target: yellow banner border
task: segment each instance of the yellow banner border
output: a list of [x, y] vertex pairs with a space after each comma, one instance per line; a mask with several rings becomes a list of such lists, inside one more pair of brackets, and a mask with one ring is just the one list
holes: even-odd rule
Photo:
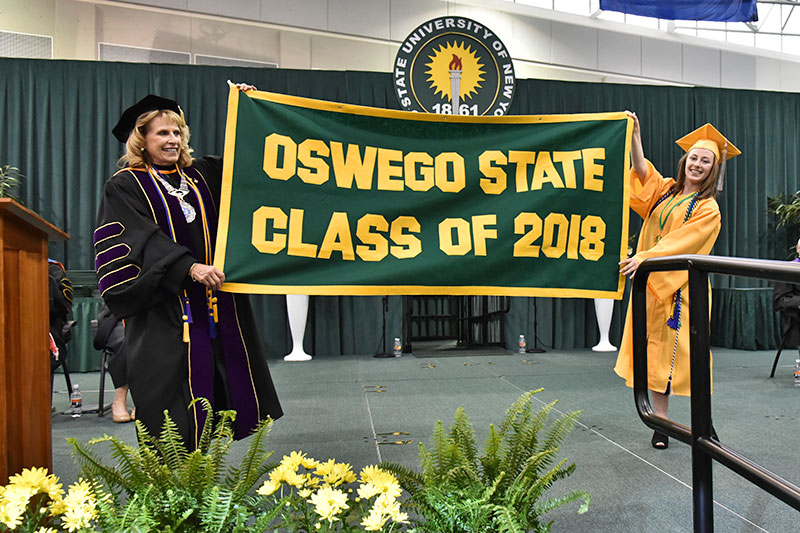
[[333, 295], [337, 296], [402, 295], [463, 295], [561, 297], [568, 298], [602, 298], [621, 299], [622, 295], [614, 291], [582, 289], [538, 288], [493, 286], [431, 286], [409, 285], [386, 286], [364, 285], [266, 285], [231, 282], [222, 284], [221, 290], [225, 292], [256, 294], [300, 294], [320, 296]]
[[[262, 91], [247, 91], [247, 97], [297, 107], [356, 115], [428, 122], [523, 124], [576, 122], [592, 120], [614, 120], [627, 119], [625, 166], [623, 178], [622, 237], [628, 236], [630, 217], [629, 201], [630, 189], [630, 149], [633, 121], [625, 112], [611, 112], [547, 115], [524, 115], [478, 116], [429, 114], [340, 103]], [[605, 298], [622, 299], [625, 285], [625, 276], [619, 276], [617, 291], [607, 291], [584, 289], [532, 288], [469, 286], [456, 287], [403, 285], [397, 286], [344, 285], [322, 286], [283, 286], [237, 283], [223, 283], [222, 291], [257, 294], [360, 295], [425, 295], [430, 294], [519, 296], [579, 298]], [[217, 236], [213, 265], [224, 272], [224, 268], [233, 182], [235, 143], [240, 90], [231, 84], [229, 92], [223, 163], [223, 172]], [[620, 238], [620, 261], [628, 256], [628, 239]]]

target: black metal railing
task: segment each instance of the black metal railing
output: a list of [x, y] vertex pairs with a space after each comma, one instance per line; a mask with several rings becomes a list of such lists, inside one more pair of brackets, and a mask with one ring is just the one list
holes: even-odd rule
[[[633, 281], [632, 300], [634, 375], [634, 396], [638, 413], [644, 424], [692, 446], [693, 509], [694, 532], [713, 533], [713, 504], [712, 459], [730, 469], [800, 512], [800, 487], [794, 485], [712, 438], [712, 427], [710, 381], [709, 318], [708, 274], [713, 273], [795, 283], [800, 283], [800, 269], [797, 264], [778, 261], [695, 255], [682, 255], [645, 260], [639, 267]], [[646, 350], [646, 282], [652, 271], [688, 270], [691, 392], [691, 428], [654, 414], [649, 398]]]

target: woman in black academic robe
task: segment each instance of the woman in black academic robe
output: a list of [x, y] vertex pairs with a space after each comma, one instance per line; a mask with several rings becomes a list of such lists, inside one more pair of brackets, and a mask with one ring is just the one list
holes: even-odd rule
[[94, 234], [99, 290], [112, 313], [124, 319], [129, 387], [140, 419], [152, 435], [159, 434], [166, 409], [190, 449], [196, 448], [206, 415], [199, 404], [189, 405], [199, 396], [210, 400], [215, 411], [230, 409], [237, 411], [234, 427], [235, 438], [244, 438], [266, 417], [276, 419], [283, 414], [260, 345], [248, 297], [219, 291], [225, 274], [212, 265], [221, 183], [221, 159], [190, 157], [189, 131], [177, 102], [151, 95], [126, 110], [112, 133], [127, 146], [122, 168], [105, 185]]

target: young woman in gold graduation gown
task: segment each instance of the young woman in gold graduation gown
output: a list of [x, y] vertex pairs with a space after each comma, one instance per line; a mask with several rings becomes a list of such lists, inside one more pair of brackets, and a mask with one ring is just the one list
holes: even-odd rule
[[[677, 179], [664, 178], [644, 156], [639, 121], [634, 113], [629, 113], [634, 123], [631, 151], [631, 208], [644, 219], [635, 255], [620, 263], [620, 274], [633, 277], [641, 262], [649, 258], [683, 254], [709, 254], [720, 232], [721, 217], [716, 198], [720, 161], [741, 153], [709, 123], [676, 142], [687, 152], [680, 160]], [[655, 414], [667, 417], [669, 394], [688, 396], [690, 391], [688, 304], [688, 273], [684, 271], [652, 272], [647, 281], [647, 349], [648, 385]], [[615, 369], [630, 388], [633, 384], [632, 308], [629, 303], [622, 341]], [[656, 431], [651, 442], [655, 448], [663, 449], [668, 447], [668, 437]]]

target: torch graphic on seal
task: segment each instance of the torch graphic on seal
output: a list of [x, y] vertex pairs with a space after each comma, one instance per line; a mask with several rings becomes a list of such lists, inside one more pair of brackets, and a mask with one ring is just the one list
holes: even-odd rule
[[453, 53], [453, 58], [449, 64], [449, 68], [451, 89], [451, 96], [452, 114], [457, 115], [459, 114], [459, 106], [460, 86], [462, 67], [462, 63], [460, 58]]

